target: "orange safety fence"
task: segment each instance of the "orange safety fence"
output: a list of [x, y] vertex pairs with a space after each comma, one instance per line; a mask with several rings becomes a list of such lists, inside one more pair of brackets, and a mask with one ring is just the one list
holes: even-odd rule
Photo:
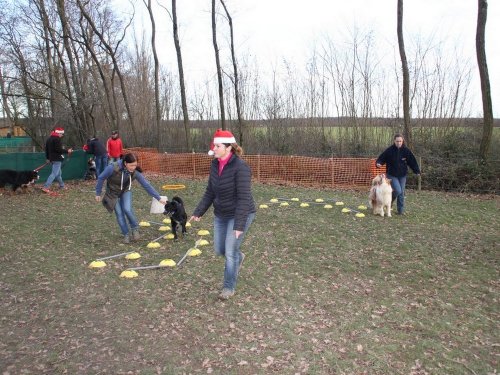
[[[337, 188], [365, 188], [371, 185], [372, 179], [378, 174], [387, 172], [385, 166], [376, 169], [374, 158], [321, 158], [298, 156], [259, 155], [243, 155], [243, 158], [251, 168], [254, 182], [273, 183], [306, 186]], [[139, 164], [144, 171], [186, 178], [201, 178], [208, 177], [210, 164], [212, 157], [206, 154], [192, 153], [182, 153], [178, 154], [160, 153], [153, 149], [133, 148], [124, 152], [132, 152], [138, 156]]]

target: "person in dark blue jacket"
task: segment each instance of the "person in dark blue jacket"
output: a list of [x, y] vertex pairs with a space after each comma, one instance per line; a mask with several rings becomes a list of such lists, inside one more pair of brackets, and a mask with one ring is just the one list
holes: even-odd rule
[[199, 221], [213, 203], [214, 209], [214, 249], [217, 255], [225, 257], [225, 264], [223, 288], [218, 297], [225, 301], [234, 295], [240, 268], [245, 256], [240, 250], [244, 236], [255, 217], [256, 209], [251, 190], [251, 171], [249, 167], [240, 157], [243, 152], [242, 148], [237, 144], [233, 134], [229, 131], [218, 129], [215, 134], [209, 154], [213, 155], [214, 159], [211, 164], [208, 183], [205, 193], [193, 213], [191, 220]]
[[106, 167], [108, 163], [108, 153], [106, 148], [104, 144], [95, 136], [87, 140], [87, 146], [85, 151], [90, 154], [94, 154], [94, 160], [96, 164], [96, 168], [97, 176], [101, 174]]
[[387, 168], [387, 178], [391, 179], [391, 183], [393, 190], [392, 196], [393, 200], [397, 199], [397, 213], [401, 215], [404, 214], [404, 208], [405, 188], [408, 170], [408, 165], [416, 175], [420, 175], [420, 169], [416, 159], [411, 150], [404, 145], [404, 137], [400, 134], [396, 134], [394, 137], [394, 143], [381, 154], [376, 161], [377, 168], [379, 168], [385, 164]]

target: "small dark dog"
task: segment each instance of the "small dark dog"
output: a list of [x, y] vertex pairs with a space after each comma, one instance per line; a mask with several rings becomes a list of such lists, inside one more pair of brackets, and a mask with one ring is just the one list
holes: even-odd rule
[[97, 179], [97, 175], [96, 164], [93, 158], [90, 158], [87, 163], [88, 166], [84, 177], [84, 180], [95, 180]]
[[0, 171], [0, 188], [4, 188], [6, 185], [10, 185], [12, 188], [13, 193], [20, 187], [24, 189], [35, 182], [39, 177], [38, 172], [30, 170], [26, 171], [21, 171], [9, 170], [5, 169]]
[[179, 224], [182, 228], [182, 233], [183, 237], [186, 232], [187, 215], [185, 210], [183, 201], [180, 197], [174, 196], [171, 201], [169, 201], [165, 204], [164, 211], [165, 215], [169, 216], [171, 223], [171, 228], [174, 235], [174, 239], [178, 238], [176, 231]]

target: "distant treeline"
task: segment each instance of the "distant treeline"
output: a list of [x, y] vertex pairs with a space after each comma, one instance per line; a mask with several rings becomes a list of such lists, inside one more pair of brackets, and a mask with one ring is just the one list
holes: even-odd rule
[[[279, 119], [280, 122], [285, 121], [284, 125], [288, 127], [318, 126], [331, 127], [370, 126], [379, 127], [395, 127], [402, 126], [403, 120], [390, 118], [361, 118], [355, 119], [348, 117], [337, 117], [335, 118], [312, 118], [308, 119], [304, 118], [297, 118]], [[457, 118], [453, 119], [447, 118], [426, 118], [424, 119], [412, 119], [411, 122], [414, 127], [444, 127], [448, 126], [477, 128], [483, 125], [483, 118]], [[190, 123], [191, 128], [202, 129], [210, 128], [211, 129], [216, 129], [220, 122], [216, 120], [192, 120]], [[245, 123], [248, 127], [265, 127], [278, 120], [246, 120]], [[170, 126], [178, 126], [183, 121], [163, 121]], [[500, 127], [500, 119], [494, 119], [494, 127]]]

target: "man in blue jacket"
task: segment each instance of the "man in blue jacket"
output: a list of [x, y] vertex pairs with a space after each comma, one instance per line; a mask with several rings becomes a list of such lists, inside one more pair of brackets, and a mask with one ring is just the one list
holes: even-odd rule
[[94, 155], [94, 159], [96, 164], [96, 171], [98, 177], [106, 167], [108, 163], [108, 153], [106, 148], [104, 144], [95, 136], [87, 140], [87, 145], [86, 152]]
[[404, 137], [400, 134], [396, 134], [394, 137], [394, 143], [381, 154], [376, 161], [376, 165], [379, 169], [382, 165], [386, 164], [387, 168], [387, 178], [391, 179], [391, 183], [393, 190], [392, 196], [393, 200], [397, 199], [397, 213], [401, 215], [404, 214], [404, 200], [406, 180], [409, 166], [416, 175], [420, 175], [420, 169], [416, 159], [410, 149], [405, 146], [404, 141]]

